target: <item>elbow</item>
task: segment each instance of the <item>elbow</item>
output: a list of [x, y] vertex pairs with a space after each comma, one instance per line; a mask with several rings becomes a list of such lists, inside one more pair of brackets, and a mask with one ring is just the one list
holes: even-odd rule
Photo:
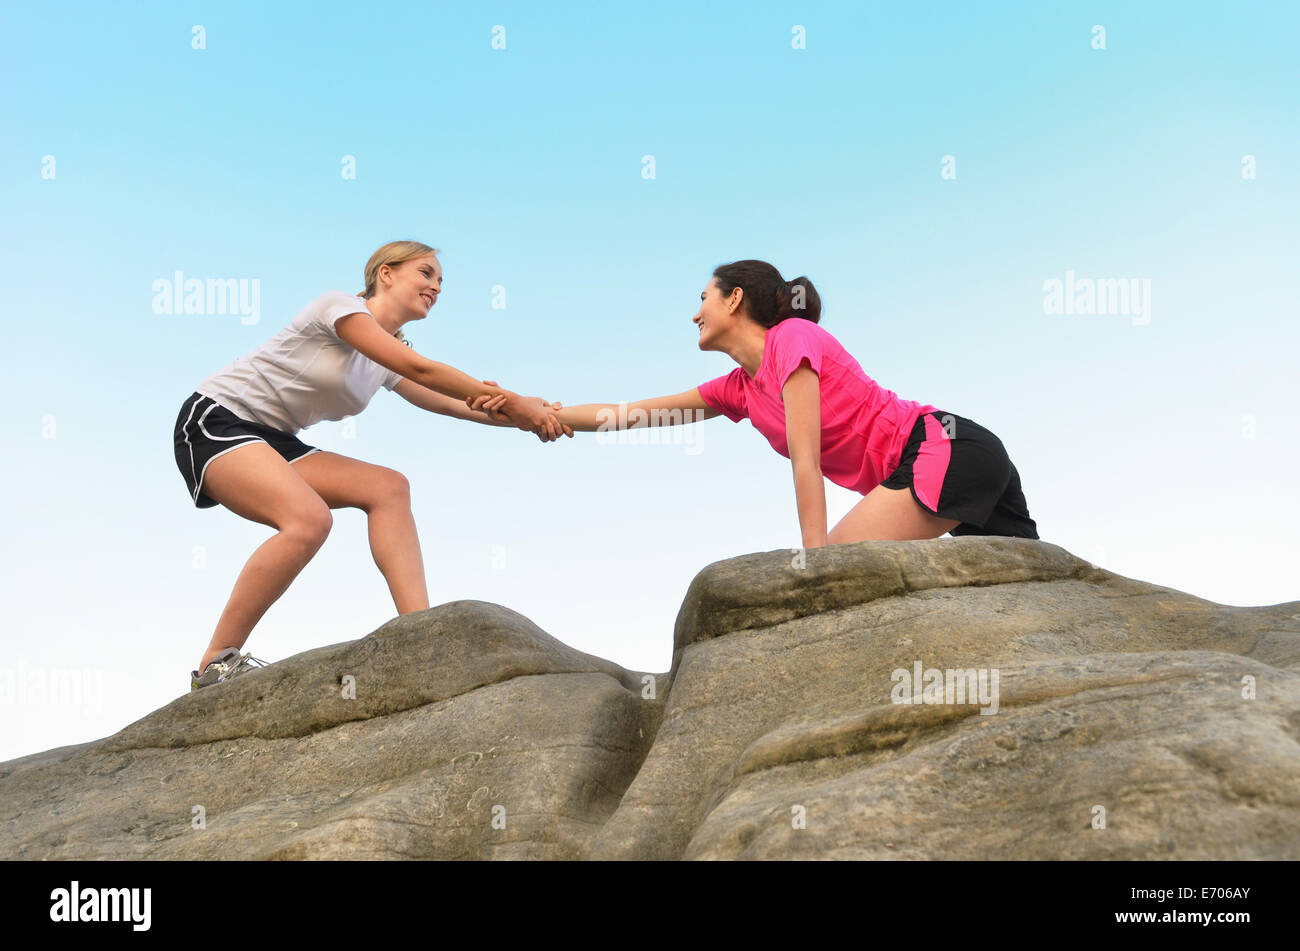
[[414, 360], [404, 368], [397, 371], [407, 378], [431, 390], [441, 393], [440, 385], [444, 382], [437, 371], [438, 365], [431, 361], [413, 354]]

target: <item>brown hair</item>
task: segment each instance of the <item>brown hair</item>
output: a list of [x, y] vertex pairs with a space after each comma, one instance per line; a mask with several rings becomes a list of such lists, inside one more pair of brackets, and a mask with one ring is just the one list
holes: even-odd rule
[[811, 281], [805, 275], [786, 282], [774, 266], [764, 261], [749, 259], [718, 266], [713, 273], [723, 297], [729, 295], [737, 286], [743, 289], [742, 302], [751, 318], [766, 329], [790, 317], [798, 317], [818, 323], [821, 315], [821, 300]]

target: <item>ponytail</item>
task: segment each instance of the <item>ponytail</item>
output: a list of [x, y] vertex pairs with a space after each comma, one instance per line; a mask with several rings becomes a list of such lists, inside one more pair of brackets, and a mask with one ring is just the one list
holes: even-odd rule
[[821, 315], [821, 300], [811, 281], [805, 275], [787, 282], [773, 265], [763, 261], [749, 259], [719, 266], [713, 273], [723, 296], [729, 295], [737, 286], [743, 289], [742, 301], [750, 317], [763, 327], [770, 328], [783, 320], [796, 317], [818, 323]]
[[791, 317], [802, 317], [815, 323], [819, 322], [821, 310], [820, 297], [811, 282], [805, 275], [784, 283], [777, 291], [777, 316], [779, 321]]

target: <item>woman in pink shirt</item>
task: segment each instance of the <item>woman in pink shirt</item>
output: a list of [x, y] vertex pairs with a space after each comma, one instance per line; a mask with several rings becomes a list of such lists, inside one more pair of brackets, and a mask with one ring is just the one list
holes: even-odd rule
[[[924, 539], [950, 533], [1039, 537], [1029, 514], [1017, 471], [998, 437], [972, 420], [897, 396], [871, 379], [836, 339], [818, 324], [821, 299], [805, 276], [788, 282], [767, 262], [746, 259], [718, 267], [701, 295], [701, 307], [693, 319], [699, 328], [699, 349], [723, 351], [740, 365], [729, 373], [678, 395], [640, 401], [631, 405], [587, 404], [557, 411], [557, 421], [576, 430], [590, 431], [688, 422], [724, 415], [736, 422], [746, 418], [792, 466], [804, 548], [874, 539]], [[823, 477], [866, 496], [828, 533]], [[473, 409], [488, 401], [482, 397], [466, 401]]]

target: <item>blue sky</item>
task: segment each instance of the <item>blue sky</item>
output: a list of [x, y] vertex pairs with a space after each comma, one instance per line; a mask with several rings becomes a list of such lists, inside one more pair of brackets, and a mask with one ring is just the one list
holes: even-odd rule
[[[589, 5], [149, 3], [120, 9], [85, 3], [6, 9], [0, 18], [5, 89], [0, 157], [1, 273], [11, 301], [0, 485], [4, 492], [0, 759], [104, 736], [183, 693], [243, 562], [271, 530], [190, 503], [169, 446], [177, 409], [200, 381], [266, 340], [324, 290], [360, 291], [363, 263], [382, 242], [408, 236], [442, 249], [445, 292], [427, 320], [406, 330], [419, 352], [516, 390], [572, 404], [673, 394], [735, 367], [723, 353], [699, 353], [690, 319], [714, 265], [753, 256], [814, 280], [826, 305], [822, 322], [883, 386], [986, 424], [1009, 448], [1043, 538], [1115, 571], [1227, 604], [1269, 604], [1297, 599], [1296, 262], [1300, 150], [1295, 7], [1245, 3], [910, 5], [827, 3]], [[601, 445], [591, 433], [545, 447], [532, 436], [430, 416], [382, 390], [354, 424], [322, 423], [299, 434], [307, 443], [401, 470], [411, 479], [433, 604], [469, 597], [506, 604], [567, 643], [635, 669], [665, 671], [671, 662], [673, 620], [691, 578], [710, 561], [800, 544], [790, 468], [747, 423], [698, 423], [693, 445]], [[326, 545], [254, 631], [245, 649], [268, 660], [365, 635], [393, 617], [392, 601], [368, 551], [363, 513], [340, 510]], [[189, 277], [259, 281], [260, 318], [153, 313], [153, 282], [179, 270]], [[1150, 315], [1044, 313], [1044, 282], [1075, 278], [1150, 281]], [[71, 670], [84, 687], [81, 702], [39, 695]], [[831, 525], [858, 498], [828, 483]]]

